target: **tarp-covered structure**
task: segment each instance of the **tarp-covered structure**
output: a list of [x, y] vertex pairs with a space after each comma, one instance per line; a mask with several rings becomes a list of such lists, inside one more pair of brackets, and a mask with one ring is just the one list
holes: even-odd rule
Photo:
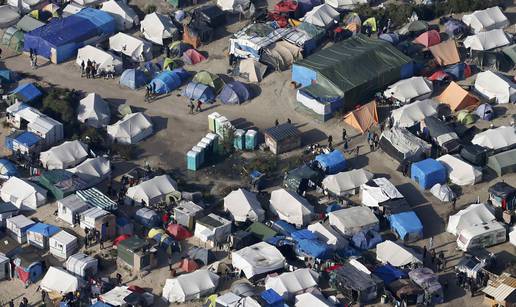
[[328, 214], [329, 218], [329, 222], [331, 226], [332, 226], [345, 236], [352, 236], [360, 232], [365, 232], [370, 230], [379, 231], [379, 220], [375, 215], [369, 208], [365, 207], [351, 207], [344, 209], [334, 211]]
[[251, 82], [260, 82], [263, 78], [267, 69], [267, 66], [257, 61], [250, 58], [248, 58], [240, 61], [239, 68], [240, 74], [244, 76]]
[[41, 152], [40, 156], [40, 160], [43, 166], [44, 167], [49, 170], [56, 169], [64, 169], [68, 168], [73, 167], [82, 162], [88, 157], [88, 146], [77, 140], [74, 141], [69, 141], [65, 142], [60, 145], [53, 147], [47, 151]]
[[411, 179], [415, 181], [424, 189], [429, 189], [433, 186], [438, 183], [442, 184], [447, 181], [447, 173], [446, 169], [440, 162], [430, 158], [426, 159], [412, 164], [411, 169]]
[[170, 303], [181, 303], [192, 300], [197, 299], [212, 293], [216, 290], [219, 280], [219, 276], [216, 274], [208, 270], [198, 270], [191, 273], [181, 275], [175, 278], [166, 280], [163, 289], [162, 295], [164, 299]]
[[496, 172], [498, 176], [503, 176], [503, 175], [516, 172], [516, 149], [512, 149], [507, 151], [496, 154], [489, 157], [487, 162], [487, 166]]
[[505, 46], [511, 43], [510, 42], [507, 36], [502, 29], [490, 30], [492, 31], [483, 32], [473, 35], [469, 36], [465, 39], [463, 43], [466, 48], [478, 51], [483, 51]]
[[509, 21], [498, 6], [494, 6], [483, 10], [474, 11], [473, 13], [464, 15], [462, 18], [462, 20], [465, 24], [473, 29], [475, 33], [497, 29], [502, 29], [510, 25]]
[[140, 29], [146, 39], [154, 43], [159, 45], [163, 45], [165, 40], [172, 38], [177, 35], [178, 31], [172, 20], [169, 16], [153, 12], [153, 13], [146, 15], [144, 19], [142, 20], [140, 25]]
[[433, 89], [432, 82], [428, 80], [423, 77], [418, 76], [407, 79], [401, 80], [389, 86], [384, 92], [384, 97], [392, 97], [404, 103], [407, 103], [415, 99], [423, 99], [428, 98], [431, 94]]
[[334, 175], [329, 175], [324, 178], [322, 182], [323, 187], [331, 193], [337, 196], [354, 195], [359, 187], [363, 184], [372, 179], [373, 175], [372, 173], [366, 170], [362, 169], [357, 169], [345, 172], [341, 172]]
[[132, 200], [136, 203], [143, 205], [144, 204], [150, 206], [160, 202], [165, 201], [167, 196], [173, 192], [178, 190], [177, 183], [170, 176], [166, 175], [161, 175], [148, 180], [144, 181], [139, 184], [127, 189], [126, 197]]
[[121, 59], [117, 56], [110, 53], [94, 46], [87, 45], [77, 50], [78, 52], [76, 62], [77, 65], [81, 66], [82, 62], [86, 65], [88, 61], [94, 62], [99, 65], [99, 70], [107, 72], [112, 71], [116, 73], [121, 73], [123, 68]]
[[430, 116], [425, 118], [421, 125], [421, 130], [426, 134], [431, 137], [434, 143], [438, 145], [448, 153], [458, 152], [461, 147], [460, 139], [454, 129], [445, 122], [439, 119], [435, 116]]
[[375, 100], [368, 103], [355, 109], [349, 113], [344, 116], [344, 122], [351, 126], [359, 132], [364, 133], [370, 128], [378, 124], [379, 119], [378, 118], [378, 113], [376, 104]]
[[429, 47], [429, 49], [437, 63], [441, 66], [445, 66], [453, 64], [460, 62], [460, 58], [455, 40], [451, 39]]
[[233, 267], [244, 272], [245, 276], [249, 279], [255, 276], [285, 268], [284, 267], [285, 263], [285, 259], [281, 252], [276, 247], [265, 242], [260, 242], [255, 244], [233, 252], [231, 256]]
[[462, 230], [471, 226], [489, 222], [496, 220], [496, 219], [491, 210], [488, 206], [482, 203], [477, 204], [473, 204], [455, 214], [450, 216], [446, 230], [446, 231], [455, 235], [458, 235]]
[[452, 81], [448, 86], [441, 94], [437, 99], [442, 103], [449, 105], [452, 111], [458, 111], [472, 106], [476, 106], [479, 102], [477, 98], [464, 89], [458, 84]]
[[413, 251], [390, 240], [386, 240], [376, 246], [376, 250], [377, 260], [383, 263], [387, 263], [395, 267], [402, 267], [413, 264], [422, 264], [422, 261], [417, 257]]
[[109, 38], [109, 48], [114, 51], [125, 55], [134, 61], [137, 62], [145, 61], [151, 59], [152, 55], [151, 52], [152, 44], [146, 41], [124, 33], [120, 32]]
[[285, 28], [275, 28], [271, 25], [266, 23], [252, 23], [250, 24], [234, 34], [230, 41], [229, 53], [241, 58], [250, 58], [257, 61], [259, 60], [264, 48], [280, 40], [289, 33], [293, 31], [293, 30]]
[[99, 128], [107, 126], [110, 122], [111, 117], [111, 113], [110, 108], [107, 102], [99, 95], [95, 93], [90, 93], [84, 98], [80, 100], [77, 112], [77, 118], [79, 121], [95, 128]]
[[448, 176], [451, 182], [460, 186], [470, 185], [474, 185], [482, 180], [482, 171], [473, 166], [457, 157], [447, 154], [436, 159], [447, 168]]
[[20, 18], [20, 14], [14, 9], [11, 6], [7, 5], [4, 5], [0, 6], [0, 28], [7, 28], [17, 23]]
[[399, 200], [405, 198], [398, 190], [388, 179], [384, 177], [372, 179], [365, 183], [360, 186], [360, 199], [362, 204], [369, 207], [378, 207], [382, 205], [387, 202]]
[[110, 14], [115, 20], [118, 31], [125, 31], [130, 29], [139, 24], [139, 19], [136, 13], [127, 3], [123, 1], [109, 0], [110, 1], [103, 2], [101, 10]]
[[271, 192], [270, 207], [271, 211], [279, 216], [279, 218], [295, 225], [301, 226], [305, 225], [311, 221], [314, 208], [306, 199], [294, 192], [283, 189], [279, 189]]
[[27, 180], [15, 177], [11, 177], [3, 184], [0, 191], [0, 195], [3, 201], [10, 202], [20, 209], [35, 210], [46, 203], [47, 190], [46, 190], [38, 185]]
[[336, 149], [326, 154], [323, 153], [316, 156], [314, 161], [316, 161], [319, 168], [326, 174], [336, 174], [343, 171], [347, 169], [347, 163], [343, 153]]
[[302, 59], [301, 48], [289, 42], [285, 41], [279, 41], [264, 48], [260, 58], [260, 62], [266, 64], [274, 70], [277, 71], [283, 71], [288, 69], [296, 61]]
[[119, 121], [112, 125], [107, 125], [107, 132], [110, 137], [120, 143], [127, 144], [134, 144], [139, 142], [151, 135], [152, 135], [154, 131], [152, 122], [144, 114], [140, 112], [129, 114]]
[[405, 160], [410, 161], [419, 161], [424, 159], [431, 153], [431, 145], [413, 134], [405, 128], [394, 127], [389, 130], [386, 130], [381, 134], [379, 144], [383, 151], [393, 158], [400, 162]]
[[325, 243], [335, 250], [339, 250], [348, 247], [349, 243], [343, 236], [336, 231], [329, 225], [325, 224], [321, 222], [316, 222], [316, 223], [308, 225], [307, 229], [314, 233], [320, 241]]
[[426, 117], [434, 115], [437, 113], [437, 103], [430, 99], [425, 99], [427, 100], [418, 101], [408, 104], [396, 109], [391, 112], [391, 116], [395, 127], [409, 127], [413, 126], [426, 118]]
[[476, 77], [474, 87], [477, 91], [487, 98], [492, 99], [496, 102], [501, 104], [506, 103], [512, 103], [516, 102], [516, 84], [507, 78], [495, 73], [491, 71], [485, 71], [480, 73]]
[[388, 218], [392, 231], [398, 236], [400, 240], [407, 242], [414, 242], [423, 238], [423, 227], [422, 223], [417, 215], [414, 211], [410, 210], [410, 211], [401, 212], [389, 215]]
[[74, 293], [82, 287], [85, 283], [80, 278], [73, 275], [64, 270], [51, 266], [46, 273], [42, 280], [40, 284], [41, 289], [49, 293], [57, 293], [60, 295], [64, 295], [70, 293]]
[[456, 197], [456, 196], [452, 189], [446, 184], [442, 184], [436, 183], [430, 190], [430, 191], [435, 197], [444, 202], [448, 202], [453, 201]]
[[8, 179], [12, 176], [16, 176], [18, 172], [16, 166], [16, 164], [7, 159], [0, 159], [0, 178], [3, 179]]
[[224, 210], [230, 213], [234, 221], [239, 222], [244, 222], [248, 220], [254, 222], [259, 221], [263, 221], [265, 215], [265, 211], [262, 208], [255, 194], [244, 189], [238, 189], [228, 194], [224, 199]]
[[292, 272], [286, 272], [276, 276], [268, 276], [265, 280], [265, 289], [273, 289], [277, 293], [287, 300], [292, 299], [293, 295], [299, 293], [304, 292], [311, 288], [316, 288], [318, 285], [319, 274], [311, 269], [307, 268], [303, 268]]
[[475, 135], [472, 140], [472, 143], [478, 145], [491, 149], [495, 151], [502, 151], [509, 148], [516, 146], [516, 132], [513, 127], [507, 126], [502, 126], [500, 127], [486, 130]]

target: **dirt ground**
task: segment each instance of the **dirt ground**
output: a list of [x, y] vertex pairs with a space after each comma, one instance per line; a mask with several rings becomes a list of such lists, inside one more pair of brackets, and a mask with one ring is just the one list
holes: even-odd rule
[[[57, 86], [71, 88], [87, 93], [96, 92], [114, 105], [127, 103], [151, 116], [157, 132], [139, 145], [138, 160], [116, 163], [114, 172], [118, 175], [147, 160], [152, 166], [172, 171], [187, 182], [200, 184], [210, 188], [239, 183], [237, 179], [221, 176], [212, 176], [206, 169], [195, 173], [185, 170], [185, 153], [208, 132], [207, 115], [215, 111], [227, 117], [239, 128], [255, 127], [262, 130], [273, 125], [276, 119], [283, 122], [289, 119], [303, 132], [303, 144], [326, 143], [327, 136], [331, 134], [339, 147], [341, 131], [344, 126], [352, 137], [350, 149], [362, 144], [361, 156], [348, 158], [352, 168], [366, 168], [376, 174], [382, 174], [391, 180], [406, 197], [422, 221], [425, 229], [425, 239], [414, 244], [422, 248], [432, 236], [435, 249], [445, 251], [449, 267], [454, 265], [462, 254], [456, 250], [455, 237], [445, 232], [446, 221], [452, 210], [451, 205], [442, 203], [426, 191], [422, 191], [411, 181], [396, 171], [398, 164], [381, 151], [371, 152], [366, 148], [364, 136], [355, 134], [338, 119], [322, 123], [301, 112], [296, 112], [295, 92], [290, 86], [290, 71], [269, 74], [259, 85], [261, 93], [251, 101], [239, 106], [215, 104], [207, 107], [200, 114], [188, 115], [187, 99], [177, 96], [177, 91], [151, 103], [144, 103], [144, 90], [135, 91], [119, 86], [118, 80], [85, 79], [80, 77], [79, 69], [73, 61], [58, 65], [44, 64], [35, 70], [31, 70], [28, 55], [14, 56], [6, 55], [2, 63], [9, 69], [27, 74], [27, 80], [44, 81]], [[243, 23], [235, 23], [226, 27], [226, 33], [219, 33], [219, 39], [199, 49], [209, 54], [207, 61], [185, 69], [193, 71], [207, 70], [213, 73], [226, 74], [228, 65], [224, 52], [228, 47], [227, 33], [232, 33], [243, 27]], [[122, 271], [124, 281], [150, 290], [157, 295], [155, 306], [167, 306], [159, 298], [165, 281], [170, 275], [165, 259], [161, 259], [160, 268], [142, 277], [134, 276]], [[511, 184], [516, 185], [516, 174], [507, 175], [499, 179], [488, 172], [483, 183], [462, 188], [462, 194], [457, 204], [456, 211], [478, 199], [482, 201], [487, 198], [487, 188], [498, 181], [503, 180]], [[470, 298], [468, 293], [454, 285], [452, 269], [440, 274], [441, 280], [449, 279], [445, 306], [480, 306], [482, 295]], [[25, 289], [19, 280], [0, 282], [0, 304], [14, 298], [25, 296], [33, 303], [37, 303], [40, 299], [36, 284]], [[516, 105], [503, 105], [496, 108], [498, 116], [494, 122], [495, 126], [507, 125], [516, 113]], [[42, 207], [33, 217], [67, 228], [53, 214], [57, 208], [55, 202]], [[490, 248], [503, 263], [515, 260], [516, 248], [508, 243]], [[116, 268], [110, 266], [101, 274], [114, 276]], [[184, 306], [198, 306], [201, 302], [192, 302]], [[484, 128], [489, 125], [485, 122], [481, 122], [476, 125]], [[198, 243], [191, 239], [184, 247]], [[81, 231], [77, 226], [73, 231], [81, 235]], [[213, 165], [205, 168], [217, 168], [221, 165]], [[98, 246], [90, 251], [98, 252]], [[298, 150], [288, 155], [299, 154]], [[221, 292], [228, 288], [222, 287]]]

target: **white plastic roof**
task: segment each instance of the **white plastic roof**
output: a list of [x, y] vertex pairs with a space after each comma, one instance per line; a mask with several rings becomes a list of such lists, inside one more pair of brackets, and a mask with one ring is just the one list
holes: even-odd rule
[[63, 169], [75, 166], [85, 160], [88, 156], [88, 146], [77, 140], [73, 141], [69, 141], [65, 142], [60, 145], [53, 147], [47, 151], [41, 152], [40, 156], [40, 160], [43, 166], [44, 167], [50, 170], [55, 169]]
[[310, 225], [306, 228], [314, 233], [319, 239], [327, 244], [331, 247], [337, 250], [348, 246], [349, 242], [343, 236], [333, 229], [330, 225], [324, 224], [320, 222], [315, 223]]
[[340, 196], [347, 194], [355, 194], [355, 189], [368, 181], [373, 178], [373, 174], [365, 169], [356, 169], [351, 171], [336, 173], [338, 174], [330, 175], [326, 176], [322, 182], [324, 188], [328, 190], [334, 194]]
[[457, 157], [447, 154], [436, 159], [443, 164], [447, 168], [448, 176], [451, 182], [460, 186], [470, 185], [474, 185], [482, 180], [482, 171], [473, 166]]
[[163, 296], [169, 303], [180, 303], [194, 299], [197, 299], [201, 297], [212, 293], [217, 287], [219, 279], [219, 275], [207, 270], [198, 270], [191, 273], [183, 274], [173, 279], [167, 279], [163, 288]]
[[360, 186], [360, 193], [361, 203], [369, 207], [377, 207], [381, 204], [389, 200], [404, 198], [404, 197], [392, 183], [387, 179], [387, 178], [384, 177], [380, 178], [372, 179], [376, 186], [370, 185], [366, 183]]
[[113, 16], [115, 20], [117, 27], [118, 31], [124, 31], [130, 29], [135, 25], [139, 25], [139, 20], [137, 15], [133, 9], [129, 5], [122, 1], [109, 0], [109, 1], [103, 3], [101, 10], [106, 12]]
[[114, 69], [115, 73], [120, 73], [122, 70], [122, 62], [120, 58], [116, 56], [111, 53], [90, 45], [87, 45], [77, 50], [78, 52], [76, 60], [76, 64], [80, 66], [83, 60], [86, 66], [88, 59], [93, 62], [99, 65], [99, 70], [110, 71]]
[[503, 30], [499, 29], [494, 29], [496, 30], [491, 30], [486, 32], [482, 32], [466, 37], [463, 43], [466, 48], [470, 48], [473, 50], [477, 50], [482, 51], [489, 50], [507, 45], [510, 43], [510, 42]]
[[109, 38], [109, 48], [114, 51], [122, 53], [126, 55], [135, 61], [139, 62], [142, 61], [149, 60], [151, 56], [151, 44], [148, 42], [122, 32], [120, 32]]
[[140, 29], [146, 39], [159, 45], [163, 45], [163, 40], [172, 37], [174, 33], [178, 31], [174, 24], [169, 16], [160, 14], [154, 12], [145, 16], [140, 25]]
[[85, 98], [81, 99], [79, 104], [77, 117], [79, 121], [86, 124], [96, 128], [100, 128], [108, 125], [110, 121], [110, 109], [108, 103], [99, 95], [95, 93], [89, 93]]
[[376, 247], [377, 260], [383, 263], [387, 263], [395, 267], [400, 267], [415, 263], [422, 263], [420, 259], [415, 255], [413, 251], [390, 240], [386, 240], [386, 241], [379, 243]]
[[410, 127], [421, 121], [425, 118], [433, 115], [437, 113], [437, 102], [430, 99], [420, 101], [416, 101], [410, 104], [401, 107], [392, 111], [391, 116], [393, 119], [394, 126], [401, 127]]
[[153, 125], [151, 121], [141, 112], [136, 113], [128, 114], [121, 120], [112, 125], [107, 125], [107, 131], [110, 136], [114, 139], [121, 143], [128, 144], [134, 144], [140, 141], [149, 136], [153, 133]]
[[232, 252], [232, 264], [234, 268], [242, 270], [248, 279], [256, 275], [274, 271], [283, 268], [285, 263], [285, 258], [277, 248], [265, 242], [260, 242], [234, 252]]
[[477, 91], [489, 99], [495, 99], [497, 103], [502, 104], [512, 102], [510, 103], [516, 102], [516, 84], [512, 82], [507, 78], [504, 78], [490, 71], [485, 71], [477, 74], [474, 86]]
[[2, 186], [0, 192], [2, 200], [13, 203], [17, 207], [21, 209], [27, 209], [36, 210], [40, 206], [46, 203], [46, 197], [47, 191], [43, 188], [31, 182], [15, 177], [10, 177]]
[[478, 145], [495, 150], [510, 146], [516, 143], [516, 131], [513, 127], [509, 126], [502, 126], [497, 128], [489, 129], [480, 133], [476, 134], [472, 140], [472, 143]]
[[335, 305], [331, 303], [327, 300], [321, 297], [320, 297], [308, 292], [309, 293], [306, 293], [300, 294], [295, 297], [295, 307], [316, 307], [314, 306], [323, 307], [330, 307]]
[[289, 299], [293, 294], [298, 293], [317, 286], [318, 282], [319, 274], [312, 270], [307, 268], [303, 268], [292, 272], [288, 272], [275, 276], [268, 276], [265, 280], [265, 289], [273, 289], [277, 293], [286, 299]]
[[172, 192], [177, 191], [177, 185], [176, 181], [171, 178], [167, 175], [160, 175], [162, 176], [157, 176], [149, 180], [143, 182], [135, 186], [131, 187], [127, 190], [126, 196], [136, 202], [140, 203], [143, 201], [149, 206], [153, 201], [157, 199], [161, 200], [168, 194]]
[[508, 26], [510, 23], [506, 16], [502, 12], [499, 7], [496, 6], [482, 10], [476, 11], [471, 14], [467, 14], [463, 16], [462, 20], [465, 24], [469, 26], [477, 33], [481, 31], [486, 31], [494, 29], [502, 29]]
[[453, 215], [449, 217], [447, 228], [447, 232], [457, 235], [461, 230], [477, 224], [481, 224], [487, 222], [495, 220], [495, 217], [490, 210], [485, 204], [481, 203], [479, 204], [473, 204]]
[[416, 98], [424, 98], [432, 93], [433, 87], [431, 82], [423, 77], [418, 76], [407, 79], [401, 80], [389, 86], [384, 92], [385, 97], [393, 97], [402, 102], [406, 103]]
[[329, 213], [329, 223], [334, 227], [341, 233], [347, 236], [351, 236], [361, 231], [365, 231], [378, 228], [379, 221], [372, 211], [367, 207], [352, 207], [348, 208], [339, 210]]
[[283, 189], [279, 189], [271, 192], [270, 204], [271, 210], [279, 216], [279, 218], [295, 225], [301, 226], [306, 224], [311, 221], [314, 208], [306, 199], [294, 192]]
[[79, 176], [79, 178], [85, 182], [88, 187], [95, 185], [105, 179], [111, 172], [111, 166], [110, 161], [103, 157], [98, 157], [94, 158], [90, 158], [73, 168], [67, 170]]
[[335, 22], [333, 21], [337, 21], [340, 15], [334, 8], [327, 4], [323, 4], [321, 5], [315, 6], [312, 10], [306, 13], [302, 21], [321, 27], [325, 27], [329, 26]]
[[224, 198], [224, 210], [229, 211], [235, 221], [240, 222], [244, 222], [248, 220], [253, 221], [262, 221], [264, 218], [265, 212], [262, 208], [255, 194], [244, 189], [240, 189], [233, 191]]
[[48, 270], [40, 283], [40, 287], [44, 290], [48, 292], [56, 292], [60, 294], [66, 294], [70, 292], [76, 293], [74, 292], [79, 289], [81, 285], [80, 279], [65, 271], [56, 267], [50, 266]]

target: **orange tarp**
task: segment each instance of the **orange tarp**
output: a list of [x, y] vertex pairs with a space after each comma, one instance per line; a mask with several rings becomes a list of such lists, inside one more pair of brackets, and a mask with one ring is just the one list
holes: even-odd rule
[[452, 81], [450, 84], [442, 93], [438, 98], [441, 103], [449, 105], [452, 111], [458, 111], [467, 108], [471, 106], [475, 106], [480, 102], [476, 97], [472, 95], [466, 90], [456, 83]]
[[460, 57], [457, 49], [456, 42], [451, 39], [430, 47], [429, 48], [436, 61], [439, 65], [444, 66], [454, 64], [460, 62]]
[[376, 105], [376, 101], [372, 101], [367, 104], [362, 106], [359, 108], [352, 111], [343, 117], [346, 123], [362, 133], [363, 133], [373, 126], [373, 125], [378, 124], [378, 114]]

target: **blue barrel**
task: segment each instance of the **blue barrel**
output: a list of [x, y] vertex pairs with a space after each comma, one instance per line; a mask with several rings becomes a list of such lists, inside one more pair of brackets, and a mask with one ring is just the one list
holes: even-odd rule
[[192, 150], [190, 150], [187, 154], [186, 158], [187, 162], [187, 169], [189, 170], [196, 171], [198, 168], [198, 159], [199, 153]]
[[245, 131], [241, 129], [237, 129], [234, 134], [234, 148], [237, 150], [243, 150], [245, 147]]
[[245, 135], [245, 149], [250, 150], [255, 150], [257, 145], [257, 135], [258, 135], [257, 131], [253, 130], [248, 130]]

